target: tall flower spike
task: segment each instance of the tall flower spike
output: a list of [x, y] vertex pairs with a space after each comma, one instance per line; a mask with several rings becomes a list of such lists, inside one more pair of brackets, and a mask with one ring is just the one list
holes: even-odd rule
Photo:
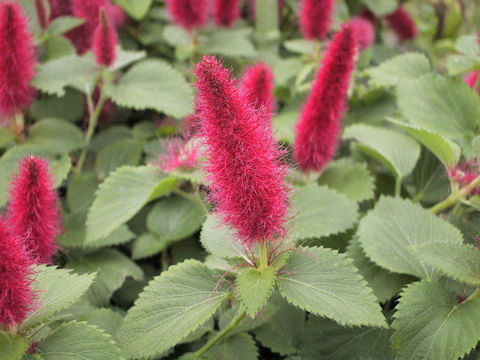
[[94, 33], [93, 48], [97, 64], [108, 67], [114, 63], [116, 58], [117, 36], [116, 32], [113, 26], [110, 22], [104, 8], [101, 8], [99, 14], [99, 23]]
[[18, 174], [12, 183], [10, 194], [10, 202], [8, 208], [8, 220], [12, 233], [23, 241], [28, 254], [35, 263], [40, 264], [51, 263], [53, 256], [57, 250], [56, 239], [61, 229], [57, 195], [53, 187], [53, 183], [47, 161], [33, 156], [29, 156], [20, 161]]
[[168, 10], [174, 21], [180, 26], [189, 31], [193, 29], [202, 27], [206, 24], [207, 20], [208, 3], [207, 0], [166, 0], [167, 4]]
[[0, 217], [0, 318], [0, 329], [7, 330], [13, 326], [21, 324], [26, 318], [33, 306], [34, 294], [30, 287], [31, 263], [19, 238], [14, 237], [8, 230], [7, 226], [3, 218]]
[[348, 22], [352, 27], [355, 33], [355, 37], [356, 37], [359, 49], [361, 51], [373, 45], [375, 38], [375, 28], [373, 24], [368, 20], [360, 16], [356, 16], [349, 20]]
[[50, 20], [56, 19], [58, 17], [63, 16], [72, 15], [73, 12], [72, 7], [72, 0], [49, 0], [50, 6]]
[[331, 23], [335, 0], [302, 0], [300, 6], [300, 25], [305, 38], [310, 39], [325, 39]]
[[239, 18], [240, 14], [239, 9], [239, 0], [214, 0], [213, 7], [213, 16], [215, 23], [219, 26], [231, 27], [235, 21]]
[[0, 2], [0, 114], [9, 117], [13, 115], [23, 107], [29, 106], [33, 99], [34, 92], [33, 88], [29, 86], [29, 81], [34, 77], [34, 67], [36, 62], [35, 50], [32, 35], [29, 33], [27, 20], [20, 5], [12, 1]]
[[262, 109], [267, 117], [268, 124], [274, 111], [274, 95], [273, 97], [274, 79], [273, 72], [265, 63], [260, 62], [253, 66], [247, 67], [242, 78], [242, 85], [247, 92], [247, 96], [251, 104], [257, 109]]
[[[464, 77], [464, 81], [470, 88], [475, 89], [475, 88], [477, 85], [477, 83], [479, 75], [479, 71], [471, 71]], [[477, 88], [477, 92], [480, 96], [480, 87]]]
[[42, 29], [46, 29], [48, 26], [50, 21], [48, 12], [46, 6], [45, 1], [48, 1], [46, 0], [35, 0], [35, 8], [39, 25]]
[[243, 88], [238, 86], [230, 71], [226, 70], [214, 57], [205, 56], [195, 69], [197, 80], [196, 86], [198, 91], [197, 103], [201, 122], [201, 130], [207, 149], [208, 162], [205, 169], [210, 186], [210, 198], [215, 205], [217, 212], [227, 224], [235, 229], [239, 238], [248, 246], [265, 241], [270, 241], [285, 235], [285, 221], [288, 210], [287, 186], [284, 181], [286, 174], [286, 167], [281, 164], [279, 159], [282, 155], [275, 142], [270, 129], [262, 125], [261, 115], [250, 104]]
[[400, 5], [395, 12], [391, 14], [386, 16], [385, 19], [401, 41], [406, 41], [411, 40], [417, 37], [418, 33], [417, 27], [413, 19], [409, 13]]
[[354, 31], [350, 25], [343, 25], [341, 30], [334, 36], [324, 56], [322, 66], [317, 74], [310, 94], [305, 104], [301, 115], [296, 127], [296, 134], [294, 154], [301, 169], [307, 172], [311, 170], [320, 171], [333, 157], [337, 148], [338, 137], [341, 129], [341, 117], [346, 108], [346, 101], [351, 75], [354, 69], [357, 46]]

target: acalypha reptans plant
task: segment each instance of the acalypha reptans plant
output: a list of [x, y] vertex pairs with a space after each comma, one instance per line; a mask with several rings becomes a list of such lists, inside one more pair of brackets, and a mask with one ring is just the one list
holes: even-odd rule
[[137, 359], [228, 360], [480, 360], [480, 77], [480, 5], [474, 0], [0, 0], [0, 360], [133, 360]]

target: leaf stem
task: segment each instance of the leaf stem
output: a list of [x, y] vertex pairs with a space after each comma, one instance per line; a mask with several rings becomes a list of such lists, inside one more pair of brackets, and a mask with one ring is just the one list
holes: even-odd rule
[[479, 298], [480, 298], [480, 288], [478, 288], [468, 297], [467, 301], [473, 300]]
[[268, 266], [268, 262], [267, 247], [265, 241], [262, 241], [260, 245], [260, 260], [259, 269], [262, 270], [266, 269]]
[[401, 195], [402, 182], [402, 178], [399, 176], [397, 176], [395, 180], [395, 197], [400, 197]]
[[452, 194], [444, 200], [429, 209], [434, 215], [444, 210], [453, 206], [459, 202], [465, 199], [476, 187], [480, 185], [480, 175], [470, 183], [460, 190]]
[[209, 350], [211, 348], [218, 342], [225, 338], [229, 333], [235, 329], [246, 316], [246, 312], [244, 310], [237, 312], [237, 314], [224, 329], [219, 332], [212, 338], [201, 348], [194, 354], [199, 357]]

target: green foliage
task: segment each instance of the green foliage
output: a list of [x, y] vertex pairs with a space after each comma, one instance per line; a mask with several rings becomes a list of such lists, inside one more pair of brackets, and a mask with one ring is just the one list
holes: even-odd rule
[[95, 169], [100, 179], [105, 179], [117, 168], [124, 165], [137, 166], [142, 155], [143, 141], [132, 139], [123, 139], [106, 146], [97, 154], [95, 165]]
[[250, 335], [243, 333], [229, 337], [218, 343], [207, 352], [206, 351], [205, 358], [208, 359], [237, 360], [255, 360], [259, 359], [258, 352], [254, 339]]
[[0, 347], [1, 351], [0, 355], [0, 359], [5, 360], [20, 360], [25, 353], [28, 349], [28, 345], [27, 340], [21, 337], [13, 337], [8, 333], [0, 330]]
[[203, 225], [200, 237], [200, 240], [204, 248], [210, 253], [216, 256], [221, 257], [228, 258], [245, 257], [245, 250], [240, 241], [235, 236], [235, 232], [227, 226], [223, 224], [220, 218], [215, 215], [209, 215]]
[[149, 9], [152, 4], [152, 0], [115, 0], [115, 2], [123, 7], [128, 14], [136, 20], [140, 20], [145, 17]]
[[236, 292], [239, 299], [242, 304], [245, 307], [247, 314], [253, 318], [264, 305], [272, 293], [275, 281], [275, 275], [274, 270], [271, 266], [264, 269], [258, 269], [250, 268], [241, 272], [237, 278], [236, 283]]
[[26, 143], [28, 145], [38, 146], [53, 153], [68, 153], [75, 150], [81, 149], [85, 144], [83, 136], [79, 129], [75, 126], [62, 120], [54, 119], [46, 119], [34, 124], [29, 130], [29, 137]]
[[203, 45], [203, 51], [206, 53], [211, 53], [223, 55], [229, 57], [234, 57], [238, 56], [251, 58], [256, 56], [257, 52], [252, 43], [248, 38], [251, 33], [248, 29], [240, 29], [236, 30], [222, 30], [214, 32]]

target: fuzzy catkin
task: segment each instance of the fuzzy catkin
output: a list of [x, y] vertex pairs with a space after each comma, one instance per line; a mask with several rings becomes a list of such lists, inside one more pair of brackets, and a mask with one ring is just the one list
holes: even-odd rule
[[166, 0], [168, 11], [176, 24], [184, 28], [185, 30], [190, 31], [195, 28], [201, 28], [206, 24], [207, 20], [208, 3], [207, 0]]
[[406, 41], [414, 39], [418, 36], [418, 30], [416, 25], [411, 15], [400, 5], [395, 12], [386, 16], [385, 19], [395, 33], [401, 41]]
[[102, 65], [108, 67], [112, 65], [115, 61], [116, 57], [117, 40], [117, 36], [116, 32], [107, 15], [104, 8], [102, 8], [99, 15], [100, 19], [99, 23], [95, 31], [93, 41], [93, 50], [97, 64]]
[[334, 8], [334, 4], [335, 0], [302, 0], [300, 4], [300, 12], [299, 16], [301, 29], [303, 34], [306, 39], [325, 39], [330, 27], [332, 20], [332, 16]]
[[274, 84], [274, 76], [272, 70], [265, 64], [261, 62], [246, 68], [241, 80], [241, 84], [247, 92], [247, 96], [250, 102], [256, 109], [264, 112], [266, 117], [266, 122], [270, 123], [270, 121], [274, 111], [274, 98], [273, 94]]
[[235, 21], [239, 18], [240, 14], [239, 7], [240, 0], [213, 0], [213, 18], [215, 22], [218, 26], [231, 27]]

